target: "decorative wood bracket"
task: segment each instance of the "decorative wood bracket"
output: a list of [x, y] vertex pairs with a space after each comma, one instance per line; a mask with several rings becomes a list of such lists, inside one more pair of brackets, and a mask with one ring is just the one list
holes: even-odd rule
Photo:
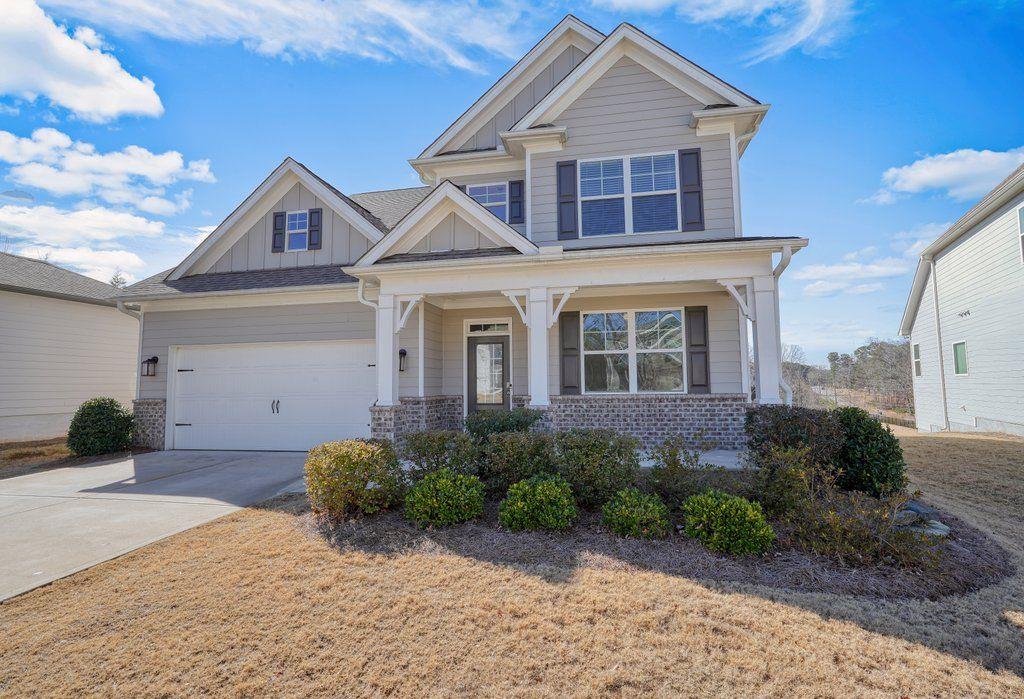
[[[563, 287], [559, 288], [548, 289], [548, 307], [549, 309], [547, 323], [547, 327], [551, 328], [557, 320], [560, 313], [569, 299], [571, 295], [577, 291], [579, 287]], [[561, 295], [557, 305], [555, 303], [555, 295]]]
[[395, 327], [394, 332], [398, 333], [404, 328], [412, 312], [423, 299], [423, 294], [405, 297], [396, 297], [396, 301], [398, 313], [395, 314]]
[[[716, 281], [727, 290], [736, 302], [743, 316], [749, 320], [754, 321], [755, 319], [752, 314], [751, 309], [744, 297], [747, 295], [746, 291], [750, 289], [751, 284], [749, 280], [720, 279]], [[737, 284], [745, 286], [745, 292], [742, 297], [736, 288]]]
[[[501, 292], [506, 296], [515, 308], [519, 315], [524, 325], [528, 324], [526, 308], [526, 299], [528, 296], [528, 290], [510, 290]], [[523, 305], [519, 303], [519, 297], [524, 297]]]

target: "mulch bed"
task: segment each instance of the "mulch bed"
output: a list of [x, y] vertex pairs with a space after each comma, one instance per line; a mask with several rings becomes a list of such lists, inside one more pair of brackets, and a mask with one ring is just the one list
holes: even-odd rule
[[447, 529], [421, 530], [406, 522], [398, 510], [333, 525], [318, 520], [306, 507], [296, 522], [308, 535], [322, 537], [341, 552], [353, 550], [392, 556], [413, 552], [424, 554], [453, 554], [513, 568], [553, 582], [569, 580], [578, 568], [649, 570], [710, 583], [753, 585], [792, 591], [852, 595], [891, 599], [933, 599], [972, 592], [992, 584], [1015, 572], [1008, 553], [988, 536], [952, 515], [943, 514], [942, 520], [952, 528], [952, 535], [941, 544], [941, 556], [937, 567], [926, 571], [906, 570], [884, 565], [857, 568], [840, 565], [828, 559], [791, 550], [775, 550], [762, 557], [739, 558], [716, 555], [682, 534], [674, 534], [662, 541], [625, 540], [609, 533], [600, 526], [598, 513], [584, 512], [575, 526], [565, 533], [509, 532], [498, 527], [496, 502], [488, 502], [482, 519]]

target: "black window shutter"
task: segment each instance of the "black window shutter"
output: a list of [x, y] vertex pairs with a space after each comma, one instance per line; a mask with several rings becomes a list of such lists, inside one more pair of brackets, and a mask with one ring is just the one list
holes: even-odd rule
[[558, 240], [574, 239], [579, 237], [577, 217], [577, 161], [563, 161], [556, 164], [557, 182], [557, 206]]
[[573, 395], [580, 394], [580, 312], [564, 312], [559, 313], [560, 361], [560, 395]]
[[274, 212], [273, 217], [272, 252], [283, 252], [285, 248], [285, 226], [286, 214], [283, 212]]
[[464, 193], [468, 192], [467, 191], [467, 185], [463, 184], [459, 185], [456, 185], [458, 189]]
[[710, 393], [710, 377], [708, 323], [708, 312], [707, 307], [689, 307], [685, 308], [687, 357], [688, 393], [705, 394]]
[[308, 250], [318, 250], [322, 248], [322, 209], [318, 208], [308, 210]]
[[705, 228], [704, 223], [700, 148], [696, 149], [679, 150], [679, 166], [680, 194], [682, 201], [682, 231], [701, 231]]
[[508, 223], [513, 224], [520, 224], [524, 223], [524, 181], [518, 180], [508, 182], [509, 210], [509, 218]]

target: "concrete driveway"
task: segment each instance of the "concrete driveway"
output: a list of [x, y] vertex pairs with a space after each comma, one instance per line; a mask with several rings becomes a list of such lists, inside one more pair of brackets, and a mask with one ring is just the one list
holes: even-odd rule
[[302, 477], [305, 452], [244, 452], [172, 451], [141, 454], [136, 457], [48, 471], [0, 480], [0, 601], [270, 497]]

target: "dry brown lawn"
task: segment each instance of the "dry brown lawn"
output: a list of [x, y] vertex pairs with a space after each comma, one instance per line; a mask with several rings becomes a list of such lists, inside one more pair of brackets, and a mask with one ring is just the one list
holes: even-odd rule
[[16, 442], [0, 442], [0, 479], [4, 479], [57, 468], [83, 465], [127, 456], [133, 453], [140, 453], [151, 450], [145, 449], [135, 449], [130, 452], [108, 454], [96, 457], [74, 457], [68, 449], [64, 436], [52, 439]]
[[188, 694], [361, 696], [370, 695], [554, 695], [963, 696], [1023, 696], [1024, 686], [1024, 545], [1020, 520], [1024, 503], [1024, 442], [985, 436], [921, 436], [908, 432], [902, 437], [915, 483], [934, 502], [990, 534], [1009, 551], [1019, 572], [973, 594], [936, 600], [891, 600], [802, 592], [692, 578], [628, 566], [592, 565], [585, 555], [570, 565], [507, 565], [437, 547], [393, 553], [354, 549], [341, 552], [295, 524], [302, 503], [293, 500], [228, 516], [0, 605], [0, 694], [184, 695]]

